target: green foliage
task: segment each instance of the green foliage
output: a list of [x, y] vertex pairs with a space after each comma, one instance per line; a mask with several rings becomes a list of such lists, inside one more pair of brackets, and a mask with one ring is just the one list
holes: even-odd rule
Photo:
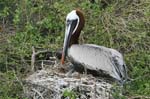
[[122, 96], [123, 88], [122, 87], [115, 85], [114, 85], [112, 89], [112, 95], [114, 99], [126, 99], [126, 98], [123, 94]]
[[[0, 94], [0, 98], [5, 99], [12, 99], [16, 97], [18, 98], [22, 89], [22, 85], [13, 83], [15, 79], [13, 75], [12, 70], [15, 70], [17, 76], [25, 75], [26, 71], [22, 73], [22, 69], [30, 69], [30, 62], [25, 62], [30, 60], [32, 52], [32, 45], [36, 48], [47, 49], [54, 52], [57, 48], [61, 48], [63, 44], [63, 40], [65, 28], [65, 18], [68, 12], [74, 9], [78, 8], [83, 10], [85, 17], [86, 23], [84, 28], [81, 34], [81, 43], [92, 43], [109, 47], [114, 48], [120, 51], [124, 56], [128, 69], [129, 76], [134, 79], [134, 80], [126, 85], [127, 96], [142, 95], [146, 96], [150, 95], [150, 41], [150, 7], [149, 0], [137, 0], [115, 0], [111, 2], [108, 0], [104, 1], [109, 1], [108, 4], [104, 4], [103, 0], [94, 0], [97, 2], [93, 4], [89, 2], [89, 0], [84, 1], [78, 0], [70, 0], [66, 1], [62, 0], [20, 0], [22, 1], [14, 0], [6, 0], [4, 1], [0, 0], [0, 28], [6, 26], [15, 28], [15, 33], [10, 35], [9, 31], [4, 31], [0, 37], [0, 68], [1, 74], [4, 79], [0, 80], [2, 86], [0, 90], [3, 94]], [[77, 96], [73, 91], [65, 91], [63, 96], [67, 96], [73, 99]], [[17, 86], [13, 93], [9, 93], [15, 88], [13, 87]], [[115, 98], [119, 97], [116, 91]], [[7, 38], [4, 40], [1, 38]]]
[[20, 88], [22, 88], [20, 83], [16, 81], [17, 79], [15, 73], [11, 71], [8, 71], [4, 73], [0, 73], [0, 78], [1, 76], [0, 81], [0, 86], [1, 84], [0, 89], [0, 98], [3, 99], [18, 99], [20, 97], [21, 91], [22, 89]]
[[76, 95], [77, 96], [75, 92], [74, 91], [66, 90], [63, 92], [63, 96], [64, 98], [67, 97], [70, 99], [76, 99]]

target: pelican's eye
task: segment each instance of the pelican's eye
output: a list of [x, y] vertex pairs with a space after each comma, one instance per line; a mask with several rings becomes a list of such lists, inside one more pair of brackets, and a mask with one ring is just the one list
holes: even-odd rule
[[68, 26], [71, 24], [71, 20], [67, 20], [66, 23], [67, 27]]

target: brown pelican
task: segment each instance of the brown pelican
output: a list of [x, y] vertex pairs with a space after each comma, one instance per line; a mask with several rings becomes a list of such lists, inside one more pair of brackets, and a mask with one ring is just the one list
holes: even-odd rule
[[78, 44], [78, 41], [80, 33], [84, 26], [85, 21], [84, 18], [83, 13], [79, 10], [73, 10], [67, 15], [66, 20], [66, 26], [64, 42], [62, 55], [61, 59], [61, 63], [64, 64], [64, 62], [67, 55], [68, 57], [74, 65], [76, 69], [76, 67], [83, 67], [89, 70], [95, 71], [98, 72], [102, 72], [109, 75], [110, 76], [118, 81], [122, 83], [127, 80], [127, 75], [125, 63], [124, 63], [122, 54], [117, 51], [117, 50], [105, 47], [92, 44]]

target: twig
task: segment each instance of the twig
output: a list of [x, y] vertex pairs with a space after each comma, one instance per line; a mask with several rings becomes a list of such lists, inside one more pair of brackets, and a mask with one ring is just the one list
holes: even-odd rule
[[44, 69], [44, 64], [42, 60], [41, 65], [42, 69]]
[[31, 64], [31, 68], [32, 66], [31, 70], [34, 71], [34, 67], [35, 59], [35, 50], [33, 46], [32, 47], [32, 51]]
[[128, 97], [128, 99], [150, 99], [150, 97], [148, 96], [132, 96]]
[[25, 89], [21, 80], [18, 80], [20, 79], [16, 76], [15, 71], [14, 69], [13, 71], [14, 75], [17, 81], [19, 82], [23, 89], [24, 94], [25, 93]]
[[[42, 99], [44, 99], [43, 95], [37, 90], [33, 88], [32, 90], [38, 94]], [[35, 99], [36, 99], [36, 98], [35, 97]]]
[[31, 71], [35, 71], [34, 70], [35, 65], [34, 67], [35, 62], [35, 59], [38, 54], [48, 52], [47, 50], [39, 51], [35, 52], [35, 50], [34, 46], [32, 46], [32, 50], [31, 63]]

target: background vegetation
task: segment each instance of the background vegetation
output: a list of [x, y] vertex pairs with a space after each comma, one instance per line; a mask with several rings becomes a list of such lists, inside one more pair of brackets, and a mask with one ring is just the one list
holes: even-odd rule
[[135, 80], [127, 84], [125, 94], [126, 97], [139, 97], [143, 98], [150, 95], [150, 0], [94, 0], [75, 0], [0, 0], [0, 99], [17, 99], [22, 97], [23, 87], [21, 81], [29, 72], [31, 68], [30, 63], [31, 56], [32, 52], [32, 46], [39, 49], [46, 49], [53, 52], [62, 47], [65, 28], [65, 18], [68, 12], [74, 9], [78, 8], [82, 10], [85, 14], [86, 24], [84, 29], [81, 34], [80, 41], [82, 43], [92, 43], [109, 47], [114, 48], [121, 52], [124, 56], [128, 69], [129, 76]]

